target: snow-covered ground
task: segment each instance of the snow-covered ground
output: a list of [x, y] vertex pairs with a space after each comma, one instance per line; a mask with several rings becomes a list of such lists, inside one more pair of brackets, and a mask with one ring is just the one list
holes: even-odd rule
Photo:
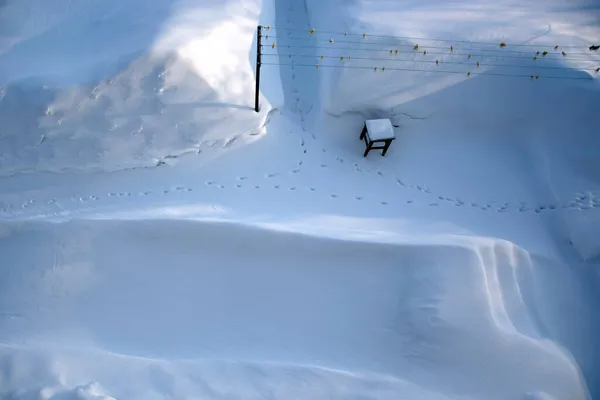
[[[594, 1], [479, 1], [399, 2], [391, 0], [332, 0], [128, 1], [0, 0], [0, 399], [117, 399], [588, 399], [600, 395], [600, 175], [598, 106], [600, 53], [587, 50], [600, 40], [600, 8]], [[375, 150], [363, 159], [364, 143], [358, 139], [364, 118], [382, 118], [394, 121], [396, 138], [385, 158]], [[257, 24], [267, 25], [261, 79], [261, 111], [253, 112]], [[377, 54], [383, 48], [402, 49], [395, 61]], [[550, 53], [533, 62], [536, 50]]]

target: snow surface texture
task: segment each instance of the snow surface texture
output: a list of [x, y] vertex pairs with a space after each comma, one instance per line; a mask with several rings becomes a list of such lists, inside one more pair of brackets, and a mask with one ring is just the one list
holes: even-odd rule
[[[389, 0], [228, 1], [9, 1], [0, 2], [0, 398], [14, 399], [363, 399], [587, 399], [600, 395], [600, 315], [600, 175], [597, 106], [600, 100], [599, 80], [533, 80], [487, 76], [299, 67], [324, 55], [316, 47], [327, 31], [546, 45], [589, 45], [600, 36], [597, 5], [583, 2], [452, 1], [402, 4]], [[392, 118], [397, 136], [387, 155], [363, 157], [364, 143], [358, 139], [365, 119]], [[265, 42], [265, 63], [261, 79], [261, 113], [252, 111], [254, 31], [258, 23], [272, 26]], [[562, 76], [588, 76], [588, 66], [600, 56], [586, 53], [574, 62], [570, 56], [556, 63]], [[301, 53], [285, 46], [301, 35], [307, 47]], [[134, 129], [136, 120], [145, 124], [137, 133], [121, 129]]]
[[111, 1], [90, 0], [83, 2], [23, 0], [7, 0], [0, 9], [0, 110], [0, 176], [26, 171], [107, 170], [151, 166], [173, 159], [185, 153], [212, 153], [213, 148], [225, 149], [248, 142], [260, 131], [270, 107], [266, 103], [259, 114], [253, 113], [254, 74], [251, 66], [256, 54], [254, 38], [260, 10], [260, 0], [231, 1], [147, 1], [143, 0]]

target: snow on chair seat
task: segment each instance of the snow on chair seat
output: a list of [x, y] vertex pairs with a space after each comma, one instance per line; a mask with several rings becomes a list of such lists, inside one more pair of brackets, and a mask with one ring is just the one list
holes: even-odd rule
[[[391, 121], [388, 119], [376, 119], [372, 120], [366, 120], [363, 127], [360, 137], [360, 139], [365, 141], [366, 149], [363, 156], [366, 157], [371, 149], [383, 149], [381, 156], [385, 156], [386, 153], [393, 140], [395, 140], [395, 135]], [[375, 143], [379, 143], [383, 142], [384, 146], [374, 146]]]

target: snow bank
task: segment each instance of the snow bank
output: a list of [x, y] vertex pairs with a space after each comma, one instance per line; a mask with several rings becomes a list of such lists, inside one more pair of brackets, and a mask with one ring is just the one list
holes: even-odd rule
[[[346, 48], [346, 58], [350, 53], [357, 58], [343, 65], [365, 67], [369, 70], [324, 69], [323, 75], [333, 76], [325, 90], [328, 99], [323, 108], [334, 115], [348, 111], [366, 110], [389, 112], [391, 108], [400, 104], [404, 107], [411, 101], [467, 80], [467, 72], [480, 72], [529, 75], [582, 77], [592, 74], [600, 59], [596, 53], [578, 54], [595, 41], [600, 33], [596, 23], [597, 10], [590, 8], [585, 1], [572, 2], [567, 7], [558, 1], [547, 3], [542, 9], [536, 1], [520, 2], [517, 8], [511, 1], [489, 2], [480, 1], [416, 3], [400, 7], [393, 0], [354, 0], [336, 22], [326, 18], [328, 9], [337, 7], [335, 0], [314, 3], [311, 23], [317, 28], [325, 31], [319, 39], [333, 39], [339, 48]], [[550, 50], [550, 55], [537, 63], [519, 53], [523, 58], [504, 60], [496, 58], [498, 48], [493, 44], [501, 42], [518, 45], [523, 44], [540, 45], [539, 50]], [[554, 45], [578, 46], [577, 53], [563, 60], [558, 50], [554, 51]], [[575, 71], [537, 70], [536, 66], [571, 66]], [[500, 81], [512, 88], [528, 85], [527, 78], [515, 83], [512, 79]], [[511, 51], [531, 51], [532, 59], [537, 48], [514, 47], [507, 50], [507, 55], [516, 56]], [[336, 57], [343, 55], [345, 50], [326, 50], [322, 54]], [[464, 97], [457, 97], [456, 105], [468, 111], [468, 104], [463, 104]], [[493, 43], [489, 45], [461, 44], [460, 40]], [[374, 66], [388, 68], [389, 74], [373, 72]], [[446, 61], [455, 62], [471, 61], [471, 68], [467, 65], [445, 64]], [[391, 71], [391, 68], [423, 70], [421, 72]], [[459, 75], [434, 73], [435, 70], [456, 71]], [[456, 39], [454, 44], [433, 39]], [[400, 51], [392, 54], [392, 62], [387, 49]], [[335, 32], [349, 32], [349, 36], [340, 35]], [[497, 64], [508, 64], [514, 67], [501, 67]], [[412, 51], [414, 45], [420, 45], [417, 51]], [[475, 68], [476, 61], [480, 61], [481, 67]], [[586, 71], [578, 74], [578, 68]]]
[[[449, 193], [470, 198], [473, 204], [489, 203], [513, 204], [525, 211], [534, 203], [537, 211], [575, 206], [586, 213], [580, 217], [573, 215], [550, 222], [565, 232], [583, 259], [592, 260], [598, 257], [600, 246], [597, 230], [600, 204], [600, 167], [594, 154], [600, 143], [594, 122], [600, 91], [597, 79], [578, 80], [598, 76], [594, 71], [600, 64], [600, 53], [587, 51], [587, 47], [600, 37], [600, 30], [596, 23], [600, 10], [584, 1], [571, 2], [568, 6], [554, 0], [540, 8], [539, 2], [522, 2], [517, 6], [508, 1], [490, 3], [481, 1], [416, 3], [400, 7], [392, 0], [355, 0], [333, 21], [327, 17], [331, 9], [344, 8], [332, 1], [309, 3], [311, 23], [317, 30], [315, 36], [322, 47], [332, 38], [337, 45], [318, 51], [326, 57], [319, 69], [323, 110], [328, 114], [321, 127], [334, 146], [356, 152], [356, 146], [349, 146], [348, 135], [357, 135], [365, 118], [390, 118], [398, 127], [398, 139], [389, 152], [390, 162], [376, 160], [378, 164], [390, 168], [408, 181], [428, 182], [427, 189], [435, 193]], [[508, 43], [507, 51], [526, 52], [505, 54], [522, 58], [501, 59], [496, 57], [500, 41]], [[475, 75], [479, 72], [498, 74], [540, 75], [540, 79]], [[532, 61], [536, 51], [549, 50], [549, 56]], [[460, 40], [484, 42], [493, 45], [471, 45]], [[419, 72], [393, 71], [389, 68], [419, 69]], [[457, 40], [454, 44], [432, 40], [440, 38]], [[340, 68], [344, 66], [367, 67], [367, 70]], [[441, 69], [459, 73], [447, 74], [433, 72]], [[445, 174], [440, 176], [437, 165], [444, 165]], [[509, 47], [525, 43], [534, 47]], [[563, 45], [568, 57], [561, 56]]]
[[[589, 52], [586, 47], [600, 36], [600, 30], [594, 23], [595, 9], [586, 8], [584, 2], [569, 3], [568, 7], [553, 1], [540, 9], [538, 2], [527, 2], [516, 7], [510, 2], [439, 2], [398, 7], [395, 1], [375, 0], [356, 0], [334, 20], [328, 19], [329, 12], [340, 5], [332, 1], [310, 3], [311, 24], [317, 29], [314, 36], [321, 46], [326, 46], [330, 37], [336, 44], [330, 49], [319, 49], [315, 56], [333, 57], [320, 61], [321, 103], [327, 115], [320, 128], [333, 146], [356, 153], [356, 142], [348, 140], [349, 135], [357, 135], [365, 118], [390, 118], [398, 127], [398, 139], [388, 153], [390, 161], [375, 161], [410, 181], [428, 182], [428, 190], [468, 197], [474, 203], [495, 202], [529, 207], [532, 202], [544, 208], [555, 208], [577, 203], [584, 209], [597, 208], [595, 201], [600, 195], [600, 171], [591, 149], [597, 148], [599, 141], [593, 121], [600, 93], [597, 80], [556, 80], [543, 77], [589, 78], [600, 64], [600, 54]], [[492, 43], [539, 44], [539, 51], [549, 47], [551, 54], [542, 60], [521, 59], [499, 60], [486, 54], [497, 54], [496, 45], [462, 48], [466, 44], [456, 43], [452, 53], [448, 43], [431, 41], [426, 38], [448, 38]], [[584, 53], [564, 58], [552, 48], [557, 44], [566, 46], [577, 45]], [[540, 80], [474, 75], [478, 72], [507, 74], [540, 74]], [[389, 46], [393, 57], [406, 62], [385, 63], [390, 57], [388, 51], [372, 51]], [[417, 68], [420, 72], [390, 71], [389, 68]], [[419, 41], [375, 36], [421, 37]], [[432, 72], [437, 68], [461, 73], [455, 75]], [[435, 166], [444, 165], [445, 175], [441, 176]], [[444, 62], [471, 62], [471, 67]], [[536, 65], [557, 69], [535, 70]], [[528, 48], [512, 48], [507, 51], [527, 51]], [[369, 69], [343, 69], [343, 65]], [[350, 32], [348, 36], [328, 32]], [[485, 187], [487, 198], [480, 197]], [[335, 50], [336, 46], [353, 50]], [[515, 183], [522, 188], [514, 192]], [[596, 247], [585, 243], [586, 249]], [[503, 63], [514, 67], [498, 66]]]
[[211, 148], [228, 148], [248, 141], [261, 130], [270, 105], [263, 97], [261, 113], [254, 113], [254, 85], [255, 33], [261, 10], [259, 0], [214, 1], [199, 3], [190, 1], [152, 1], [107, 2], [93, 0], [73, 4], [63, 1], [9, 0], [0, 7], [0, 124], [0, 176], [22, 171], [100, 170], [110, 170], [153, 165], [186, 153], [201, 155]]
[[[59, 224], [33, 223], [6, 225], [0, 249], [6, 262], [2, 264], [0, 294], [0, 359], [5, 373], [0, 374], [0, 395], [42, 388], [57, 393], [95, 388], [97, 395], [132, 399], [229, 394], [241, 397], [261, 396], [268, 392], [287, 398], [343, 398], [351, 392], [370, 398], [420, 397], [429, 399], [470, 398], [520, 398], [529, 393], [543, 392], [556, 398], [585, 399], [587, 390], [576, 363], [557, 345], [544, 339], [544, 329], [551, 325], [548, 299], [555, 295], [534, 284], [542, 277], [549, 283], [558, 280], [541, 260], [506, 242], [488, 239], [442, 237], [418, 244], [351, 242], [311, 237], [239, 226], [180, 221], [81, 221]], [[206, 361], [182, 364], [181, 359]], [[10, 268], [18, 260], [19, 269]]]

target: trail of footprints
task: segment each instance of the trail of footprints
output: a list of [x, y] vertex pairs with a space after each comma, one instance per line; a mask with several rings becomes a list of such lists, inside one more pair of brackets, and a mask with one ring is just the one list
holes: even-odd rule
[[[434, 198], [427, 206], [432, 207], [439, 207], [443, 204], [483, 211], [534, 213], [539, 214], [550, 211], [562, 209], [578, 210], [582, 211], [600, 208], [600, 191], [590, 191], [577, 193], [574, 198], [563, 203], [537, 205], [533, 206], [522, 202], [513, 203], [507, 202], [502, 203], [494, 202], [469, 202], [463, 199], [434, 194], [426, 186], [407, 183], [397, 177], [393, 177], [391, 182], [395, 182], [399, 189], [408, 189], [415, 190]], [[176, 186], [171, 188], [156, 191], [148, 190], [136, 193], [128, 192], [112, 192], [106, 193], [106, 198], [127, 199], [157, 195], [166, 196], [178, 193], [193, 192], [193, 188], [182, 186]], [[18, 206], [8, 203], [0, 203], [0, 213], [18, 216], [20, 208], [23, 212], [44, 203], [35, 199], [30, 199]], [[247, 176], [236, 177], [236, 183], [230, 185], [231, 188], [238, 189], [250, 188], [256, 190], [264, 188], [258, 183], [249, 184]], [[98, 195], [78, 196], [73, 195], [68, 200], [73, 203], [83, 204], [102, 200], [103, 196]], [[412, 199], [391, 202], [384, 200], [368, 199], [382, 206], [388, 206], [392, 203], [399, 205], [413, 205], [417, 203]], [[296, 186], [290, 186], [282, 187], [280, 183], [263, 187], [275, 190], [285, 190], [293, 192], [301, 189]], [[204, 183], [206, 188], [227, 189], [227, 185], [211, 180]], [[55, 197], [44, 202], [48, 206], [52, 206], [62, 210], [61, 203]], [[304, 163], [302, 159], [296, 163], [296, 167], [286, 172], [292, 174], [299, 174]], [[283, 174], [280, 172], [264, 173], [264, 178], [270, 180]], [[357, 162], [351, 165], [355, 172], [367, 172]], [[307, 145], [303, 137], [300, 137], [300, 146], [303, 150], [303, 154], [307, 154]], [[327, 193], [328, 197], [334, 200], [344, 197], [336, 193]], [[352, 200], [362, 202], [367, 200], [366, 196], [355, 195]], [[336, 156], [335, 162], [350, 167], [342, 157]], [[323, 191], [314, 187], [303, 188], [312, 193], [319, 193]], [[378, 170], [374, 173], [381, 178], [388, 178], [384, 172]], [[302, 131], [306, 132], [304, 125], [304, 117], [301, 117]], [[328, 168], [327, 163], [321, 163], [319, 168]], [[321, 152], [326, 153], [324, 147]], [[316, 139], [314, 133], [312, 138]]]
[[[518, 203], [499, 203], [489, 202], [485, 203], [467, 202], [459, 198], [441, 196], [435, 196], [435, 200], [427, 205], [431, 207], [438, 207], [443, 204], [447, 204], [458, 207], [465, 207], [485, 211], [507, 212], [511, 211], [541, 213], [561, 209], [587, 210], [600, 208], [600, 193], [586, 192], [577, 194], [573, 200], [560, 204], [540, 205], [533, 207], [522, 202]], [[183, 186], [176, 186], [169, 189], [141, 191], [137, 193], [127, 192], [110, 192], [106, 194], [106, 198], [126, 199], [131, 198], [158, 195], [163, 196], [194, 191], [195, 189]], [[0, 203], [0, 211], [4, 213], [13, 213], [20, 208], [24, 210], [36, 206], [39, 202], [35, 199], [31, 199], [16, 207], [12, 204]], [[245, 175], [237, 178], [237, 182], [229, 187], [239, 189], [243, 188], [262, 189], [260, 184], [244, 184], [249, 179]], [[87, 196], [71, 196], [68, 201], [78, 203], [87, 203], [102, 200], [103, 196], [93, 195]], [[427, 194], [432, 194], [428, 189], [420, 185], [409, 185], [398, 179], [396, 181], [399, 186], [412, 188]], [[284, 189], [290, 191], [295, 191], [301, 189], [296, 186], [288, 186], [282, 187], [279, 183], [264, 187], [276, 190]], [[208, 188], [225, 189], [229, 186], [215, 181], [207, 181], [203, 184]], [[54, 206], [61, 208], [60, 203], [56, 198], [51, 198], [45, 203], [49, 206]], [[397, 203], [406, 205], [417, 204], [414, 200], [408, 199]], [[327, 193], [331, 199], [340, 199], [340, 195], [336, 193]], [[354, 201], [366, 201], [365, 196], [353, 196]], [[380, 206], [389, 206], [390, 202], [383, 200], [377, 201]], [[314, 187], [303, 188], [309, 192], [322, 192]], [[269, 178], [279, 175], [277, 172], [265, 175]]]
[[[407, 183], [394, 176], [393, 180], [399, 189], [409, 189], [418, 191], [433, 198], [428, 207], [438, 207], [444, 204], [459, 207], [482, 211], [534, 213], [539, 214], [550, 211], [565, 209], [578, 210], [583, 211], [600, 208], [600, 191], [590, 191], [577, 193], [573, 199], [562, 203], [552, 203], [532, 206], [524, 202], [511, 203], [485, 202], [469, 202], [460, 198], [450, 197], [436, 194], [423, 185]], [[136, 193], [128, 192], [106, 192], [106, 198], [126, 199], [156, 195], [167, 196], [176, 193], [193, 192], [193, 188], [182, 186], [176, 186], [171, 188], [156, 191], [148, 190]], [[0, 213], [12, 215], [19, 214], [19, 208], [22, 212], [45, 203], [35, 199], [30, 199], [17, 206], [7, 203], [0, 203]], [[259, 184], [248, 184], [248, 176], [239, 176], [230, 187], [236, 189], [251, 188], [256, 190], [264, 188]], [[73, 203], [83, 204], [102, 200], [104, 196], [98, 195], [78, 196], [74, 195], [67, 200]], [[383, 206], [388, 206], [392, 203], [399, 205], [412, 205], [417, 203], [412, 199], [396, 201], [369, 199]], [[264, 187], [268, 189], [293, 191], [300, 190], [297, 186], [283, 186], [275, 183]], [[212, 180], [204, 182], [206, 188], [226, 189], [228, 185]], [[61, 202], [53, 197], [45, 202], [46, 206], [52, 206], [62, 210]], [[299, 160], [294, 168], [287, 172], [291, 174], [299, 174], [304, 164], [303, 160]], [[282, 172], [273, 172], [262, 175], [268, 180], [281, 176]], [[351, 166], [357, 172], [366, 172], [357, 162]], [[359, 202], [368, 200], [365, 196], [355, 195], [352, 199]], [[327, 193], [328, 197], [335, 200], [343, 197], [336, 193]], [[323, 191], [314, 187], [303, 188], [312, 193], [319, 193]], [[378, 169], [374, 174], [382, 178], [387, 178], [386, 174]], [[300, 144], [306, 155], [306, 142], [301, 137]], [[345, 164], [345, 160], [338, 156], [334, 160], [341, 164]], [[322, 163], [319, 168], [327, 168], [328, 164]]]

